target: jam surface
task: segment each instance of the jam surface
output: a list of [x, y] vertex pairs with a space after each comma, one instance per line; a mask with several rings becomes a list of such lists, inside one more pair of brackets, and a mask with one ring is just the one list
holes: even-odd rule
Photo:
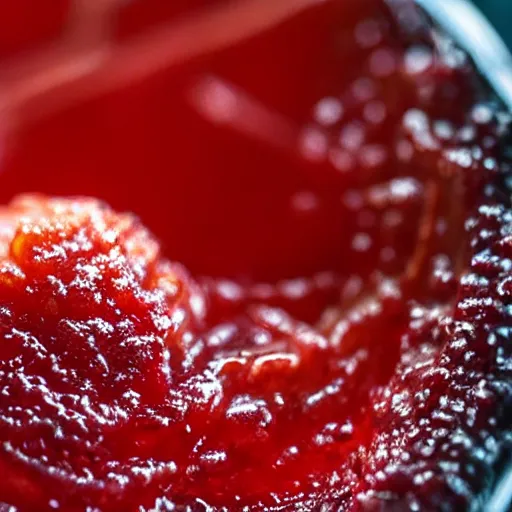
[[[23, 512], [52, 510], [100, 512], [199, 511], [388, 511], [479, 510], [485, 503], [511, 443], [512, 379], [511, 327], [512, 253], [511, 163], [507, 151], [510, 119], [477, 75], [470, 60], [408, 0], [299, 2], [283, 1], [285, 15], [270, 2], [155, 1], [123, 3], [109, 30], [116, 58], [128, 66], [145, 33], [171, 27], [174, 62], [110, 92], [103, 70], [78, 88], [83, 92], [99, 87], [101, 94], [75, 99], [65, 106], [61, 89], [45, 97], [46, 113], [41, 118], [36, 95], [5, 117], [5, 145], [0, 186], [0, 240], [0, 510]], [[225, 44], [209, 41], [210, 51], [178, 59], [179, 41], [207, 20], [229, 21], [233, 11], [241, 21], [268, 20], [254, 35]], [[60, 38], [71, 7], [62, 1], [33, 24], [31, 41], [14, 29], [26, 0], [7, 13], [13, 35], [0, 40], [0, 56], [27, 55], [33, 43]], [[20, 70], [13, 64], [6, 76], [15, 83]]]

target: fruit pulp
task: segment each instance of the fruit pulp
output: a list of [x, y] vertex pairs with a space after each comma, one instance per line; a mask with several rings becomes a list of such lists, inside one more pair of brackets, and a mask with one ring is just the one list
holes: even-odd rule
[[[140, 79], [108, 88], [108, 69], [80, 87], [108, 91], [39, 116], [27, 99], [5, 119], [6, 146], [0, 193], [4, 201], [21, 192], [99, 197], [120, 210], [134, 211], [155, 237], [130, 215], [118, 214], [94, 200], [23, 197], [3, 209], [0, 218], [0, 334], [4, 348], [0, 365], [0, 433], [4, 441], [0, 455], [0, 500], [20, 510], [310, 510], [468, 510], [486, 495], [509, 441], [510, 362], [509, 335], [510, 212], [507, 193], [510, 165], [505, 151], [508, 116], [494, 103], [466, 55], [433, 27], [412, 2], [372, 0], [357, 3], [335, 0], [309, 4], [251, 36], [174, 63]], [[169, 22], [179, 34], [192, 31], [201, 13], [221, 24], [236, 2], [157, 2], [122, 5], [108, 24], [108, 36], [117, 58], [137, 50], [141, 36]], [[273, 3], [250, 2], [255, 15], [262, 11]], [[22, 69], [13, 64], [9, 78], [15, 82]], [[56, 23], [56, 40], [66, 31]]]

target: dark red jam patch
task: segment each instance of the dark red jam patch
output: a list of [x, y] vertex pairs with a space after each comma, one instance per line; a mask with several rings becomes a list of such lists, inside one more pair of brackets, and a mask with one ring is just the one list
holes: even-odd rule
[[[30, 190], [46, 195], [21, 195], [0, 209], [0, 512], [325, 511], [477, 511], [483, 507], [512, 442], [512, 226], [509, 116], [492, 97], [467, 56], [433, 26], [409, 0], [325, 1], [305, 7], [251, 37], [164, 69], [118, 91], [101, 94], [35, 120], [29, 103], [20, 113], [16, 135], [7, 140], [0, 186], [3, 201]], [[114, 31], [119, 51], [160, 20], [190, 20], [206, 6], [222, 21], [228, 2], [151, 2], [127, 3]], [[29, 33], [50, 39], [66, 7], [61, 1], [59, 9]], [[30, 51], [7, 33], [0, 38], [0, 55]], [[13, 25], [20, 16], [14, 7], [8, 12]]]

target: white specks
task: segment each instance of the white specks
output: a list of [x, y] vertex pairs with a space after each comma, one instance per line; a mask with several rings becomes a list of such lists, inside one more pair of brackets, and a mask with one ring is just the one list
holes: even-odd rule
[[483, 379], [478, 382], [477, 388], [475, 392], [475, 396], [483, 400], [488, 400], [492, 396], [490, 391], [491, 390], [487, 389], [487, 384], [486, 380]]
[[444, 154], [448, 161], [456, 164], [463, 168], [468, 169], [473, 165], [473, 159], [472, 154], [470, 149], [464, 148], [460, 148], [458, 149], [452, 149], [444, 151]]
[[[334, 471], [331, 476], [329, 480], [329, 484], [332, 486], [336, 485], [337, 484], [341, 481], [341, 477], [339, 475], [336, 471]], [[330, 506], [326, 504], [320, 512], [329, 512], [329, 508]]]
[[216, 283], [216, 290], [219, 295], [223, 298], [227, 300], [233, 301], [240, 300], [243, 296], [243, 291], [241, 287], [236, 283], [231, 281], [221, 280]]
[[443, 120], [436, 120], [433, 125], [433, 129], [435, 134], [439, 139], [447, 141], [452, 139], [455, 135], [455, 129], [453, 125], [449, 121]]
[[352, 247], [354, 251], [361, 252], [365, 252], [369, 250], [372, 244], [371, 238], [368, 234], [364, 233], [359, 233], [354, 236], [352, 243]]
[[389, 457], [389, 453], [385, 446], [386, 445], [379, 445], [375, 453], [375, 458], [378, 460], [387, 460]]
[[280, 293], [287, 298], [296, 299], [303, 297], [308, 293], [309, 288], [307, 280], [302, 278], [299, 278], [291, 280], [286, 280], [278, 283], [277, 287]]
[[450, 342], [450, 347], [454, 350], [464, 350], [466, 349], [468, 344], [466, 340], [463, 338], [459, 339], [455, 339], [451, 341]]
[[225, 462], [227, 459], [227, 452], [220, 450], [213, 450], [203, 453], [200, 457], [200, 459], [203, 464], [209, 465], [216, 465]]
[[414, 500], [412, 500], [409, 504], [410, 512], [419, 512], [420, 510], [420, 505], [418, 501]]
[[316, 121], [320, 124], [324, 126], [331, 126], [339, 122], [342, 117], [343, 113], [343, 107], [341, 102], [339, 99], [332, 97], [327, 97], [320, 100], [315, 107], [314, 116]]
[[264, 323], [272, 327], [277, 328], [288, 330], [289, 328], [289, 320], [286, 314], [282, 310], [275, 308], [263, 307], [258, 310], [259, 316]]
[[477, 410], [472, 407], [468, 407], [466, 411], [466, 421], [467, 425], [471, 428], [475, 425], [476, 420]]
[[464, 275], [461, 279], [461, 284], [464, 286], [479, 288], [482, 287], [484, 288], [489, 286], [489, 281], [486, 277], [473, 273]]
[[182, 308], [177, 308], [172, 312], [170, 320], [175, 327], [176, 331], [182, 325], [186, 318], [186, 313], [184, 309]]
[[399, 203], [410, 198], [414, 196], [418, 196], [420, 192], [420, 185], [415, 179], [409, 178], [398, 178], [390, 181], [390, 191], [391, 195], [397, 203]]
[[413, 74], [418, 74], [423, 73], [431, 67], [433, 62], [433, 55], [431, 50], [424, 46], [413, 46], [406, 51], [404, 59], [404, 64], [406, 73]]
[[472, 151], [471, 149], [472, 153], [473, 159], [477, 161], [481, 161], [483, 159], [484, 155], [482, 148], [478, 146], [473, 146]]
[[299, 450], [297, 446], [290, 446], [287, 451], [289, 454], [293, 455], [297, 455], [299, 454]]
[[323, 388], [307, 397], [306, 404], [309, 407], [314, 407], [322, 402], [326, 397], [334, 395], [339, 392], [343, 384], [343, 379], [338, 379], [338, 380], [329, 384]]
[[328, 347], [327, 339], [321, 334], [315, 330], [308, 327], [299, 327], [296, 331], [295, 340], [299, 349], [306, 348], [318, 348], [324, 350]]
[[352, 435], [354, 432], [354, 427], [352, 423], [348, 422], [347, 422], [340, 427], [340, 432], [343, 434], [348, 435]]
[[262, 330], [255, 333], [253, 338], [255, 346], [262, 346], [267, 345], [272, 341], [272, 337], [271, 334], [266, 331]]
[[404, 114], [403, 123], [404, 128], [412, 135], [415, 142], [425, 149], [432, 150], [440, 150], [439, 142], [434, 137], [430, 129], [430, 124], [428, 115], [423, 111], [416, 109], [410, 109]]
[[255, 420], [260, 427], [268, 427], [272, 421], [272, 415], [269, 410], [265, 401], [263, 400], [254, 399], [246, 394], [235, 398], [225, 414], [227, 418], [240, 421], [247, 420]]
[[67, 295], [68, 291], [66, 286], [61, 280], [56, 277], [50, 274], [47, 278], [49, 283], [53, 286], [55, 287], [57, 293], [63, 297]]
[[233, 324], [221, 324], [212, 330], [207, 337], [207, 345], [215, 347], [222, 346], [229, 342], [232, 337], [237, 333], [237, 327]]
[[206, 313], [206, 307], [203, 296], [198, 293], [193, 293], [190, 297], [189, 301], [190, 307], [192, 311], [196, 318], [203, 318]]
[[400, 458], [402, 462], [406, 463], [411, 459], [411, 455], [407, 452], [405, 451], [401, 453]]
[[107, 230], [102, 233], [102, 237], [104, 241], [110, 244], [112, 244], [116, 243], [118, 236], [118, 232], [112, 229], [108, 229], [110, 230]]
[[485, 158], [483, 163], [485, 168], [490, 171], [495, 171], [498, 167], [497, 161], [493, 158], [492, 157], [489, 157]]
[[407, 417], [411, 413], [412, 409], [409, 399], [409, 393], [406, 389], [400, 393], [394, 394], [391, 401], [392, 410], [401, 417]]
[[403, 178], [396, 178], [387, 183], [376, 185], [369, 189], [368, 195], [371, 202], [375, 207], [382, 208], [391, 205], [399, 205], [413, 198], [419, 197], [421, 193], [421, 185], [416, 179], [405, 177]]
[[411, 109], [406, 112], [403, 118], [403, 126], [414, 132], [427, 129], [429, 125], [428, 117], [423, 111], [415, 109]]
[[474, 122], [481, 125], [488, 124], [492, 121], [493, 117], [493, 112], [490, 106], [483, 104], [479, 104], [474, 107], [471, 113], [472, 118]]
[[465, 409], [465, 404], [463, 400], [459, 399], [454, 399], [450, 401], [450, 407], [452, 411], [458, 413], [462, 413]]
[[492, 306], [494, 301], [493, 301], [492, 297], [474, 298], [476, 297], [467, 297], [460, 301], [458, 305], [459, 309], [463, 310], [475, 308], [479, 308]]
[[167, 331], [173, 324], [173, 323], [169, 316], [165, 315], [153, 315], [153, 319], [155, 327], [160, 331]]
[[431, 471], [424, 471], [426, 472], [416, 474], [413, 479], [414, 484], [417, 485], [423, 485], [427, 482], [434, 477], [434, 473]]
[[213, 409], [221, 402], [223, 395], [223, 390], [221, 385], [217, 378], [210, 371], [205, 371], [204, 373], [190, 378], [187, 385], [194, 394], [196, 403], [210, 404]]
[[477, 134], [476, 128], [472, 125], [466, 125], [459, 129], [457, 133], [457, 136], [460, 141], [463, 142], [469, 143], [475, 141]]

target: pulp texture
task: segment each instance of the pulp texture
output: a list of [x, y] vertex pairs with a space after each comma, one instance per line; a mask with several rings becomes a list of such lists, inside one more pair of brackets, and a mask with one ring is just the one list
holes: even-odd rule
[[[511, 447], [512, 377], [512, 238], [510, 118], [475, 72], [471, 61], [408, 0], [323, 1], [246, 41], [187, 62], [113, 94], [92, 99], [19, 131], [16, 145], [6, 152], [0, 194], [4, 200], [23, 190], [79, 197], [19, 196], [0, 210], [0, 511], [275, 511], [480, 510]], [[157, 3], [129, 3], [118, 17], [115, 37], [124, 43], [161, 19], [180, 19], [193, 9], [216, 8], [223, 2]], [[106, 200], [124, 215], [86, 194]]]

